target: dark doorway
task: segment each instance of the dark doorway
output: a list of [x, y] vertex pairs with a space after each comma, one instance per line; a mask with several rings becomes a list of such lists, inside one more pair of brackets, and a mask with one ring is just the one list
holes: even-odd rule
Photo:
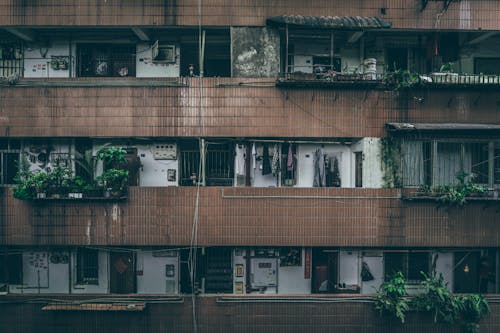
[[474, 293], [479, 291], [479, 271], [478, 269], [480, 254], [479, 252], [456, 252], [454, 256], [454, 293]]
[[133, 253], [125, 252], [110, 252], [110, 293], [123, 294], [135, 293], [135, 259]]
[[206, 276], [205, 293], [233, 293], [233, 281], [232, 258], [232, 248], [206, 248]]
[[196, 260], [194, 269], [195, 273], [194, 279], [194, 283], [192, 283], [190, 268], [190, 249], [182, 249], [180, 252], [180, 289], [181, 293], [186, 294], [192, 294], [194, 286], [194, 292], [197, 293], [201, 290], [201, 276], [205, 269], [203, 260], [202, 255], [202, 250], [199, 248], [193, 251], [193, 255], [196, 256]]
[[336, 291], [338, 280], [338, 252], [336, 251], [324, 249], [313, 249], [312, 257], [313, 265], [313, 274], [312, 279], [313, 283], [312, 288], [312, 293], [332, 293]]
[[387, 51], [387, 62], [388, 70], [391, 71], [400, 70], [404, 70], [408, 69], [408, 52], [407, 48], [388, 48]]

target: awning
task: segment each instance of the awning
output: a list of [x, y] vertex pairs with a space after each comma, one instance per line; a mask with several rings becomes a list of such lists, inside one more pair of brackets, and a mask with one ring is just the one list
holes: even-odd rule
[[500, 125], [496, 124], [478, 124], [456, 123], [387, 123], [386, 127], [388, 131], [401, 132], [428, 131], [445, 131], [449, 132], [454, 131], [500, 131]]
[[391, 28], [391, 22], [375, 17], [345, 16], [313, 16], [291, 15], [281, 15], [279, 16], [274, 16], [267, 19], [267, 24], [270, 25], [286, 25], [285, 24], [310, 28], [318, 28], [344, 30], [359, 30], [376, 29]]

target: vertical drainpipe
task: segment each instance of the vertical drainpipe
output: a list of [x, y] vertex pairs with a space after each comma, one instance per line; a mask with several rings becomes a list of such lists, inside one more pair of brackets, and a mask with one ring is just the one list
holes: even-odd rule
[[72, 254], [71, 249], [68, 253], [68, 284], [69, 282], [68, 289], [68, 293], [71, 294], [72, 292]]
[[201, 150], [200, 154], [201, 164], [201, 175], [200, 175], [202, 182], [201, 186], [206, 186], [206, 173], [205, 169], [206, 157], [206, 146], [205, 141], [202, 137], [201, 142]]
[[199, 60], [200, 72], [199, 74], [200, 78], [204, 77], [204, 60], [205, 46], [205, 42], [206, 32], [204, 29], [201, 33], [201, 38], [199, 54]]
[[334, 60], [334, 33], [332, 29], [330, 32], [330, 66], [329, 70], [333, 70]]
[[72, 76], [73, 63], [72, 50], [72, 37], [70, 34], [69, 45], [69, 59], [68, 63], [69, 71], [69, 78], [73, 77]]
[[289, 67], [288, 69], [289, 63], [289, 35], [288, 24], [286, 24], [285, 27], [285, 71], [284, 69], [285, 74], [288, 74], [289, 72]]

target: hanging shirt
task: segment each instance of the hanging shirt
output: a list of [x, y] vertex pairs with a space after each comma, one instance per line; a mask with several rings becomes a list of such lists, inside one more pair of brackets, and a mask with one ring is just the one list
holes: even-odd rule
[[246, 146], [241, 144], [237, 144], [235, 150], [236, 154], [235, 161], [235, 171], [236, 175], [245, 175], [245, 168], [246, 162], [245, 164], [246, 158]]
[[314, 156], [314, 172], [313, 187], [326, 187], [325, 167], [323, 151], [319, 148], [315, 151]]
[[295, 168], [293, 155], [292, 146], [293, 145], [289, 144], [287, 158], [287, 170], [290, 171], [294, 171], [294, 167]]
[[280, 155], [278, 143], [274, 145], [274, 150], [272, 162], [272, 171], [273, 175], [275, 175], [279, 172], [280, 162]]
[[255, 141], [252, 145], [252, 164], [254, 169], [256, 168], [257, 164], [256, 157], [257, 155]]

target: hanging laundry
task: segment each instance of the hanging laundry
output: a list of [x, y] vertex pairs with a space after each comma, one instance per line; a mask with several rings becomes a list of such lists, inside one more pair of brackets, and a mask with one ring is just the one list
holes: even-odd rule
[[294, 171], [295, 167], [293, 153], [292, 148], [292, 144], [289, 144], [287, 158], [287, 170], [290, 171]]
[[264, 143], [266, 144], [263, 144], [263, 154], [262, 171], [262, 175], [272, 174], [270, 173], [272, 173], [270, 161], [269, 150], [268, 144]]
[[252, 145], [252, 165], [255, 170], [257, 163], [257, 158], [256, 160], [257, 155], [255, 141]]
[[278, 143], [274, 145], [274, 150], [272, 162], [272, 171], [273, 175], [277, 175], [280, 169], [280, 155]]
[[236, 175], [244, 175], [246, 174], [245, 169], [246, 163], [246, 146], [241, 144], [236, 144], [235, 151], [236, 154], [235, 159], [235, 171]]
[[324, 157], [322, 149], [319, 148], [315, 151], [314, 156], [314, 170], [313, 187], [326, 187], [325, 166], [325, 165]]

